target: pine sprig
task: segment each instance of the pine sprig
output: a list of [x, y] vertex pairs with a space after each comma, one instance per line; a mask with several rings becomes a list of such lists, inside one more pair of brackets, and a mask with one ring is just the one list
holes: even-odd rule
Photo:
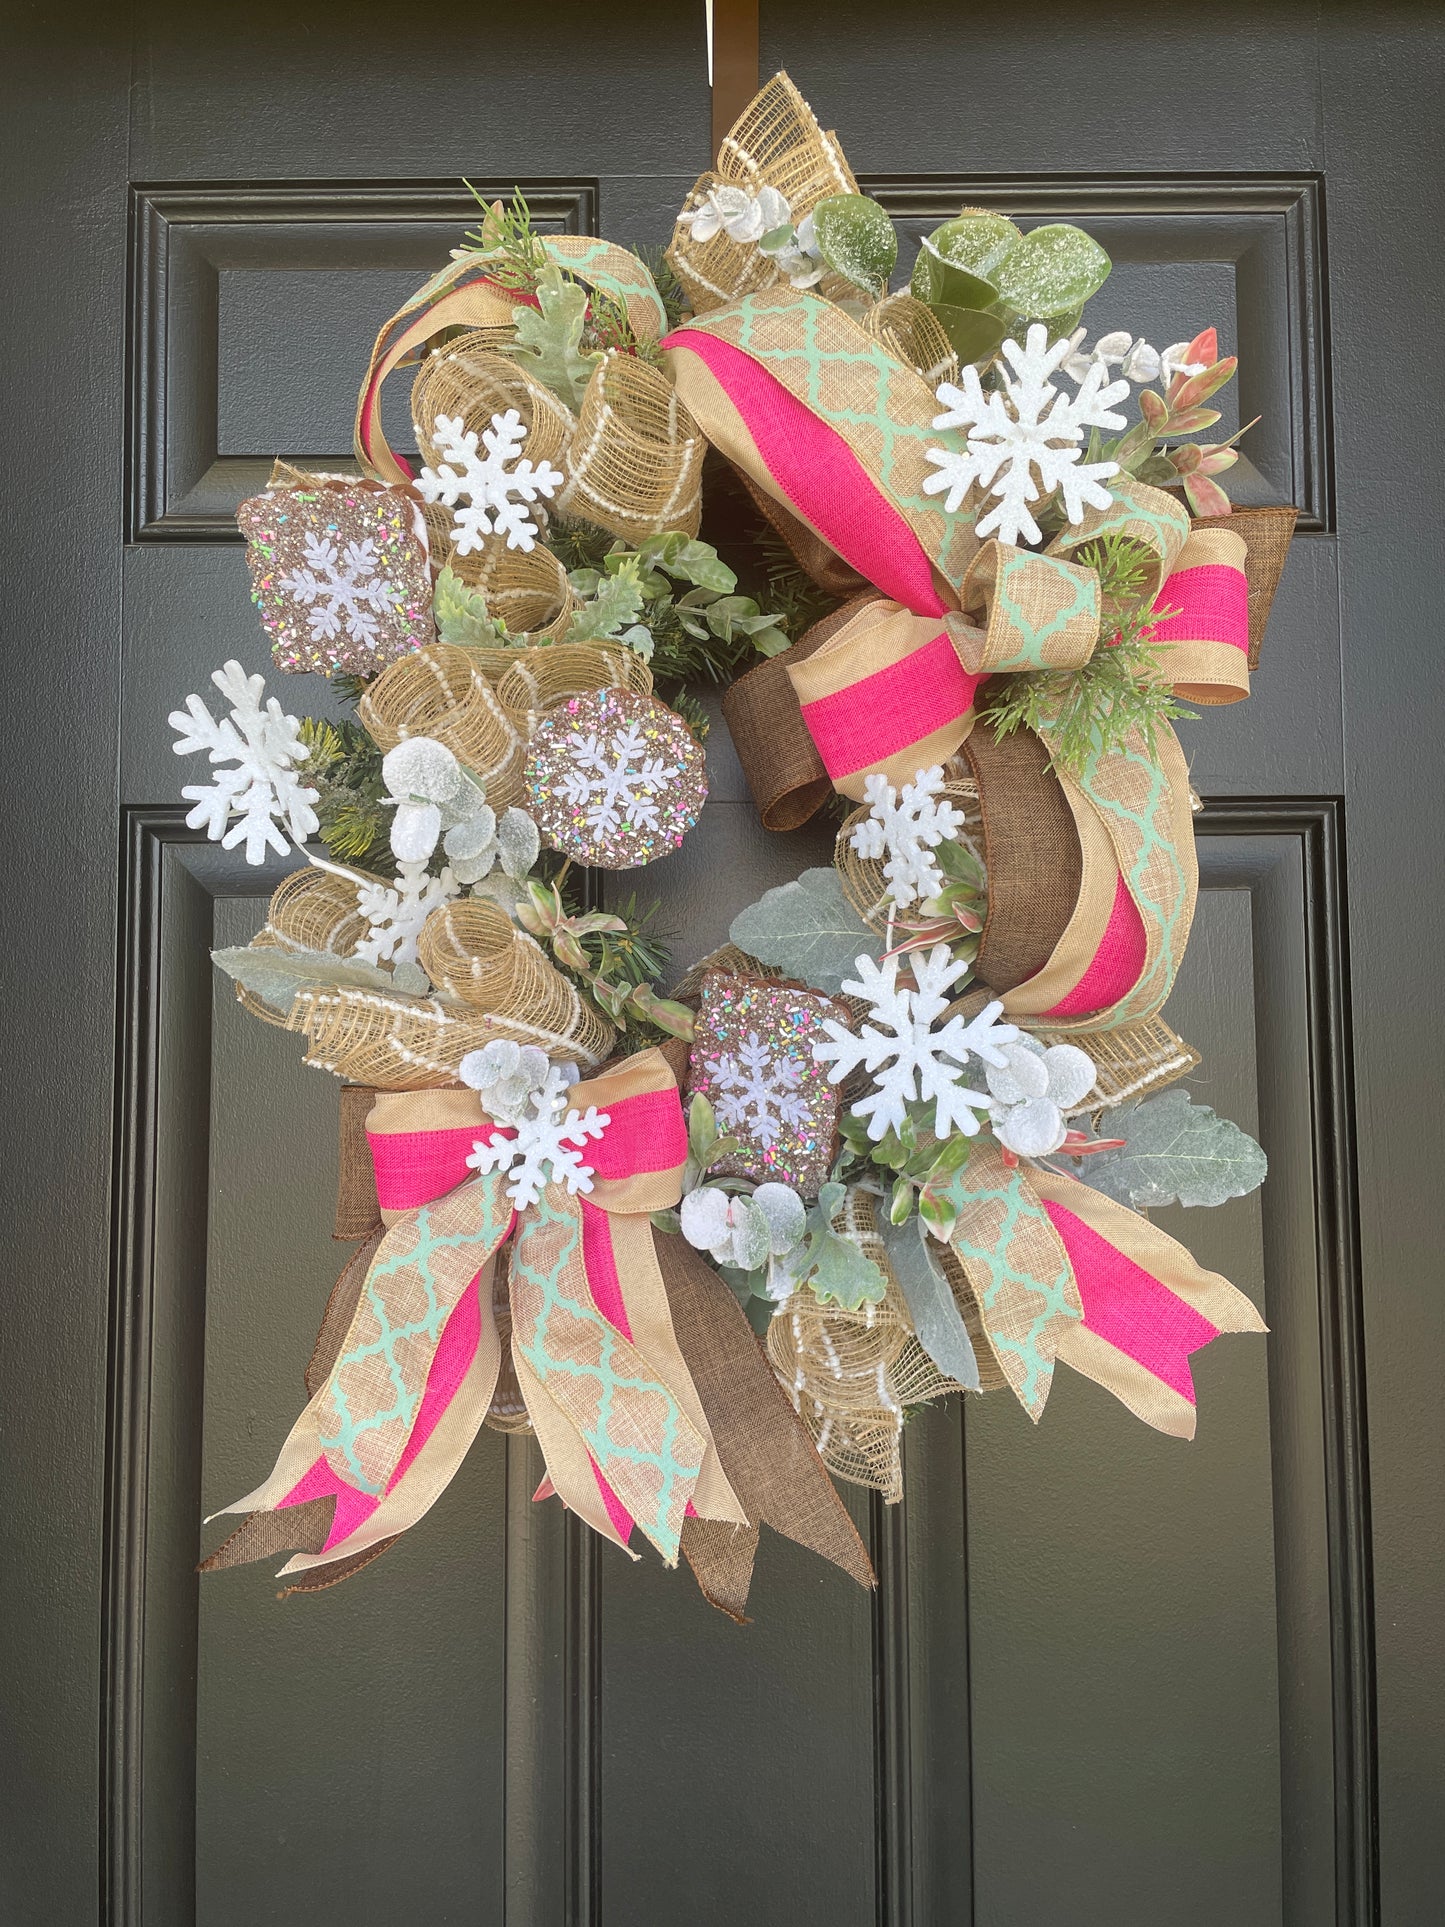
[[783, 539], [770, 525], [764, 524], [756, 533], [755, 542], [762, 559], [766, 578], [768, 607], [776, 612], [777, 625], [795, 643], [807, 629], [840, 606], [840, 599], [821, 588], [801, 567]]
[[488, 266], [488, 278], [498, 286], [519, 293], [532, 293], [549, 259], [545, 247], [532, 226], [529, 206], [519, 187], [515, 189], [510, 207], [498, 201], [490, 204], [470, 181], [463, 181], [484, 211], [480, 227], [465, 233], [466, 246], [493, 257]]
[[635, 250], [650, 273], [664, 308], [667, 330], [671, 331], [692, 314], [690, 300], [663, 248], [659, 246], [645, 246]]
[[1046, 738], [1051, 764], [1077, 776], [1101, 756], [1121, 749], [1135, 732], [1142, 737], [1152, 759], [1157, 754], [1156, 729], [1174, 718], [1193, 718], [1194, 712], [1178, 702], [1165, 678], [1153, 626], [1177, 612], [1146, 607], [1157, 563], [1144, 546], [1121, 531], [1112, 531], [1073, 550], [1072, 559], [1099, 572], [1101, 596], [1101, 639], [1088, 663], [1078, 670], [1038, 672], [995, 679], [985, 713], [998, 738], [1025, 726]]

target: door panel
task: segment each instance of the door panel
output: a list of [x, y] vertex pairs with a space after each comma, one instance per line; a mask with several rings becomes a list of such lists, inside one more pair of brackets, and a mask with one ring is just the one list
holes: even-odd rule
[[[0, 1772], [15, 1836], [0, 1859], [0, 1911], [18, 1921], [202, 1922], [837, 1923], [1428, 1923], [1438, 1917], [1442, 1455], [1431, 1370], [1444, 1334], [1433, 1120], [1444, 1067], [1430, 1000], [1441, 858], [1421, 805], [1440, 786], [1432, 555], [1442, 371], [1428, 348], [1442, 32], [1427, 11], [1216, 4], [1167, 18], [1117, 6], [966, 14], [938, 3], [817, 8], [764, 0], [763, 66], [789, 66], [867, 185], [917, 232], [969, 201], [1091, 226], [1120, 263], [1093, 323], [1135, 322], [1160, 343], [1207, 319], [1246, 360], [1236, 405], [1262, 414], [1238, 496], [1304, 507], [1252, 700], [1187, 725], [1206, 890], [1170, 1020], [1206, 1057], [1195, 1092], [1260, 1135], [1272, 1158], [1265, 1192], [1216, 1212], [1160, 1215], [1266, 1308], [1269, 1340], [1226, 1339], [1199, 1359], [1201, 1435], [1188, 1449], [1143, 1430], [1096, 1387], [1062, 1374], [1039, 1430], [999, 1399], [931, 1411], [909, 1425], [904, 1508], [848, 1493], [881, 1575], [875, 1600], [787, 1543], [764, 1537], [748, 1630], [706, 1609], [690, 1580], [591, 1541], [533, 1494], [536, 1448], [487, 1433], [428, 1520], [357, 1581], [279, 1606], [264, 1568], [197, 1584], [198, 1517], [260, 1478], [295, 1409], [318, 1314], [345, 1251], [329, 1239], [336, 1092], [214, 983], [206, 950], [254, 928], [273, 883], [182, 828], [165, 713], [225, 657], [264, 661], [231, 512], [277, 453], [320, 463], [345, 454], [355, 374], [377, 324], [469, 221], [457, 176], [525, 188], [548, 224], [655, 243], [709, 152], [700, 22], [689, 9], [631, 0], [608, 23], [576, 3], [463, 18], [271, 0], [238, 14], [148, 1], [16, 31], [6, 74], [16, 110], [10, 429], [36, 466], [20, 499], [10, 662], [36, 726], [11, 748], [14, 927], [59, 963], [18, 973], [5, 1165], [13, 1246], [0, 1431], [9, 1494]], [[637, 882], [666, 897], [679, 965], [720, 942], [737, 907], [828, 853], [830, 831], [766, 836], [720, 723], [709, 745], [711, 805], [684, 848]], [[86, 826], [55, 871], [56, 746]], [[327, 690], [288, 684], [288, 707], [328, 712]]]

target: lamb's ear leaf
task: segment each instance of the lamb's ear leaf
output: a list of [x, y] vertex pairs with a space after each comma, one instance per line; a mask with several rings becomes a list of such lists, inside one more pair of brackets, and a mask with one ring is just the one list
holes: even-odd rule
[[1079, 1170], [1082, 1181], [1120, 1202], [1143, 1209], [1174, 1203], [1213, 1206], [1255, 1190], [1268, 1172], [1265, 1152], [1244, 1130], [1204, 1105], [1193, 1103], [1187, 1092], [1177, 1087], [1152, 1098], [1115, 1108], [1107, 1116], [1107, 1136], [1125, 1140], [1122, 1149], [1092, 1154]]
[[900, 1225], [883, 1225], [881, 1229], [889, 1266], [907, 1304], [919, 1342], [938, 1367], [956, 1383], [971, 1391], [980, 1389], [977, 1361], [965, 1324], [951, 1288], [933, 1249], [925, 1223], [918, 1217]]
[[731, 941], [748, 954], [826, 992], [838, 993], [845, 978], [854, 974], [858, 957], [878, 955], [880, 940], [848, 902], [835, 867], [807, 869], [799, 878], [767, 891], [760, 900], [736, 915], [730, 930]]
[[305, 988], [354, 987], [394, 990], [390, 974], [357, 958], [344, 958], [332, 952], [267, 945], [252, 945], [214, 950], [211, 957], [216, 965], [280, 1015], [289, 1015], [296, 995]]

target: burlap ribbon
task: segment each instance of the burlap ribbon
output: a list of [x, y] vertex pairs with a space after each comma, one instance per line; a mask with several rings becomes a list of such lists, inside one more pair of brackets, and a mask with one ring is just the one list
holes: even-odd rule
[[[309, 1401], [263, 1486], [228, 1508], [253, 1515], [208, 1567], [299, 1548], [284, 1571], [342, 1577], [416, 1521], [445, 1489], [491, 1406], [503, 1360], [493, 1295], [494, 1266], [505, 1243], [510, 1363], [546, 1461], [549, 1485], [599, 1533], [625, 1546], [635, 1525], [672, 1564], [683, 1549], [715, 1604], [741, 1615], [758, 1523], [765, 1518], [871, 1584], [871, 1567], [836, 1495], [776, 1387], [731, 1295], [710, 1270], [704, 1287], [674, 1239], [656, 1242], [648, 1214], [676, 1202], [687, 1140], [673, 1072], [661, 1052], [643, 1052], [572, 1092], [573, 1108], [601, 1107], [610, 1120], [601, 1139], [586, 1146], [594, 1171], [592, 1191], [576, 1197], [550, 1182], [532, 1207], [514, 1213], [501, 1172], [471, 1176], [465, 1162], [473, 1144], [499, 1133], [470, 1090], [377, 1093], [365, 1126], [384, 1228], [341, 1276], [317, 1347], [326, 1369], [308, 1377]], [[685, 1309], [675, 1325], [671, 1300], [681, 1295]]]
[[1045, 1408], [1056, 1360], [1062, 1360], [1109, 1390], [1145, 1423], [1174, 1436], [1193, 1437], [1196, 1399], [1188, 1358], [1222, 1332], [1263, 1332], [1266, 1327], [1251, 1301], [1223, 1278], [1198, 1266], [1186, 1249], [1139, 1215], [1076, 1180], [1045, 1169], [1006, 1164], [995, 1146], [980, 1140], [950, 1189], [959, 1216], [950, 1242], [968, 1283], [978, 1328], [997, 1371], [1036, 1423]]

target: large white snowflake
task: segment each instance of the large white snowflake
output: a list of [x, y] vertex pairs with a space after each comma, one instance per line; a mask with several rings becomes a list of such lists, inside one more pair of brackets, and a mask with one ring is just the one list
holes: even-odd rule
[[344, 625], [347, 635], [358, 641], [374, 642], [378, 632], [378, 616], [387, 612], [391, 604], [372, 538], [347, 543], [343, 554], [334, 540], [308, 532], [303, 536], [307, 567], [297, 567], [280, 580], [297, 601], [308, 608], [308, 625], [312, 635], [320, 640], [337, 636]]
[[546, 460], [536, 464], [520, 455], [529, 431], [515, 408], [491, 417], [491, 424], [480, 436], [486, 455], [478, 454], [478, 432], [464, 429], [461, 417], [437, 416], [433, 440], [447, 460], [434, 469], [423, 466], [417, 481], [424, 499], [453, 508], [456, 553], [464, 555], [481, 547], [486, 536], [505, 533], [508, 547], [528, 552], [536, 545], [537, 524], [525, 505], [554, 494], [566, 478]]
[[946, 493], [945, 509], [956, 512], [974, 484], [998, 498], [998, 506], [977, 522], [976, 533], [1014, 544], [1022, 534], [1031, 543], [1042, 538], [1028, 505], [1059, 489], [1069, 523], [1080, 522], [1086, 505], [1107, 508], [1111, 498], [1102, 481], [1118, 472], [1116, 462], [1083, 463], [1080, 444], [1088, 427], [1125, 428], [1125, 417], [1110, 410], [1130, 393], [1127, 381], [1108, 382], [1105, 364], [1092, 361], [1072, 398], [1055, 388], [1049, 379], [1073, 353], [1073, 341], [1067, 337], [1048, 347], [1048, 329], [1036, 323], [1029, 328], [1024, 350], [1014, 341], [1004, 342], [1003, 353], [1013, 368], [1000, 390], [984, 393], [976, 368], [964, 367], [960, 386], [945, 381], [936, 392], [945, 409], [932, 422], [936, 429], [961, 428], [968, 430], [966, 450], [926, 449], [926, 457], [939, 471], [922, 483], [925, 494]]
[[737, 1050], [704, 1061], [716, 1084], [715, 1109], [726, 1130], [744, 1132], [764, 1147], [771, 1146], [784, 1126], [805, 1124], [809, 1113], [808, 1097], [798, 1089], [804, 1069], [798, 1059], [774, 1052], [756, 1031], [750, 1031]]
[[852, 846], [862, 858], [887, 858], [883, 871], [894, 903], [901, 909], [939, 895], [945, 883], [932, 851], [964, 826], [964, 814], [946, 800], [938, 801], [945, 783], [941, 764], [918, 772], [913, 781], [897, 792], [882, 774], [872, 774], [865, 781], [865, 799], [871, 808], [868, 816], [851, 833]]
[[572, 732], [565, 738], [570, 757], [559, 778], [565, 800], [583, 809], [587, 826], [601, 836], [618, 829], [625, 819], [634, 830], [645, 830], [659, 825], [657, 799], [668, 782], [679, 774], [679, 767], [651, 753], [639, 722], [616, 723], [610, 731]]
[[547, 1182], [563, 1183], [571, 1194], [591, 1192], [594, 1172], [581, 1158], [586, 1141], [601, 1138], [611, 1116], [590, 1105], [584, 1114], [570, 1108], [565, 1069], [552, 1065], [541, 1087], [531, 1094], [532, 1115], [521, 1120], [513, 1137], [494, 1136], [489, 1142], [476, 1141], [466, 1164], [479, 1172], [509, 1171], [507, 1193], [517, 1210], [535, 1204]]
[[865, 1023], [855, 1035], [834, 1018], [823, 1023], [831, 1041], [813, 1044], [814, 1059], [830, 1066], [828, 1077], [836, 1082], [861, 1066], [873, 1077], [873, 1092], [852, 1106], [854, 1116], [869, 1119], [868, 1134], [876, 1142], [905, 1123], [907, 1103], [919, 1099], [934, 1104], [933, 1133], [941, 1141], [957, 1129], [971, 1137], [980, 1129], [976, 1112], [987, 1112], [995, 1101], [990, 1093], [961, 1086], [959, 1073], [971, 1056], [1001, 1068], [1007, 1061], [1002, 1047], [1018, 1038], [1017, 1026], [997, 1022], [1004, 1006], [995, 999], [969, 1020], [957, 1014], [936, 1031], [932, 1027], [950, 1003], [949, 989], [970, 967], [954, 957], [946, 944], [938, 944], [924, 956], [915, 953], [911, 961], [914, 987], [898, 986], [899, 957], [889, 955], [881, 966], [869, 957], [857, 958], [858, 979], [843, 981], [843, 990], [868, 1002], [876, 1023]]
[[274, 696], [262, 703], [265, 684], [261, 674], [247, 676], [238, 661], [230, 660], [210, 678], [232, 706], [228, 720], [216, 721], [198, 695], [187, 696], [185, 708], [171, 712], [168, 720], [180, 737], [172, 747], [177, 756], [207, 750], [213, 766], [232, 762], [236, 767], [213, 769], [213, 783], [184, 786], [180, 794], [196, 804], [185, 820], [191, 828], [205, 828], [208, 839], [229, 849], [244, 841], [246, 862], [260, 865], [269, 847], [284, 856], [290, 847], [277, 824], [284, 823], [298, 847], [320, 827], [312, 806], [319, 792], [302, 784], [295, 771], [311, 752], [300, 740], [298, 719], [285, 714]]
[[376, 880], [358, 886], [358, 908], [369, 924], [369, 935], [356, 945], [354, 954], [375, 966], [387, 962], [398, 965], [418, 962], [417, 939], [430, 912], [459, 895], [459, 887], [449, 867], [444, 867], [438, 876], [429, 876], [425, 859], [399, 862], [395, 887]]

